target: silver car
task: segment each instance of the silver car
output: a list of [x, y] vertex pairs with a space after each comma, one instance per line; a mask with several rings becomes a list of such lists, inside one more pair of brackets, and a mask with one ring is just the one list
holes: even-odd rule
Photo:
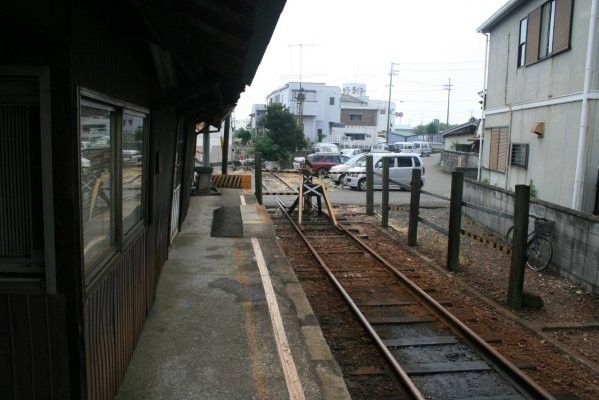
[[[389, 158], [389, 187], [403, 189], [410, 186], [412, 178], [412, 170], [417, 169], [421, 169], [421, 187], [425, 182], [425, 167], [419, 155], [414, 153], [382, 153], [377, 154], [373, 154], [373, 166], [374, 170], [373, 185], [376, 190], [382, 187], [382, 174], [383, 158]], [[362, 162], [358, 163], [347, 171], [344, 184], [353, 189], [366, 190], [366, 159]]]
[[352, 157], [348, 160], [342, 164], [339, 164], [332, 167], [329, 170], [328, 176], [330, 180], [338, 184], [341, 184], [348, 170], [356, 165], [361, 160], [365, 160], [365, 156], [362, 152], [361, 154], [357, 154]]

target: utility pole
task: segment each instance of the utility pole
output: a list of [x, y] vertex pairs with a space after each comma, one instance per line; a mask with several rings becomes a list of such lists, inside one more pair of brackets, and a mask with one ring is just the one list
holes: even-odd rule
[[447, 85], [444, 85], [443, 90], [447, 90], [448, 91], [447, 106], [446, 126], [446, 129], [450, 128], [449, 127], [449, 112], [450, 98], [450, 94], [452, 85], [451, 82], [451, 78], [449, 78], [449, 81]]
[[388, 101], [387, 116], [386, 138], [386, 142], [388, 145], [389, 141], [390, 128], [391, 100], [392, 86], [393, 76], [397, 74], [397, 72], [393, 70], [394, 65], [400, 66], [399, 65], [398, 63], [393, 63], [392, 61], [390, 70], [389, 93]]
[[303, 91], [302, 82], [302, 50], [304, 46], [314, 46], [310, 44], [306, 44], [301, 43], [297, 44], [292, 44], [288, 47], [299, 47], [299, 92], [296, 98], [297, 104], [298, 120], [298, 124], [301, 128], [305, 135], [304, 129], [303, 118], [303, 107], [305, 99], [305, 95]]

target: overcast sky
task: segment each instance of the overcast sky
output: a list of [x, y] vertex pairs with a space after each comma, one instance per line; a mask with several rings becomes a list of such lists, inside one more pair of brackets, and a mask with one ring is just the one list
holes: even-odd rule
[[446, 88], [450, 79], [449, 124], [462, 124], [472, 116], [479, 118], [481, 113], [478, 94], [483, 89], [485, 46], [485, 35], [476, 32], [477, 28], [507, 1], [503, 0], [288, 0], [252, 83], [241, 95], [234, 117], [239, 123], [248, 120], [253, 104], [264, 104], [268, 94], [290, 81], [306, 82], [318, 82], [340, 87], [345, 83], [366, 83], [366, 93], [371, 99], [388, 100], [391, 63], [395, 63], [391, 98], [396, 104], [396, 111], [403, 113], [403, 118], [395, 120], [396, 124], [416, 126], [436, 119], [445, 122], [447, 117], [448, 92]]

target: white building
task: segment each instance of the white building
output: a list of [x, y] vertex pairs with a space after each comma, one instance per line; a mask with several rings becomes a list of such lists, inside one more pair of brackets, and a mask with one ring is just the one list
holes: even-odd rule
[[[301, 83], [301, 92], [299, 82], [291, 82], [272, 92], [267, 98], [267, 104], [280, 103], [287, 107], [294, 115], [298, 116], [298, 122], [303, 124], [305, 137], [312, 142], [331, 142], [338, 143], [343, 147], [352, 147], [369, 148], [380, 141], [384, 141], [384, 135], [388, 122], [392, 131], [395, 119], [393, 113], [395, 104], [391, 103], [390, 107], [392, 111], [391, 119], [387, 122], [388, 101], [380, 100], [370, 100], [366, 93], [366, 85], [358, 83], [348, 83], [343, 85], [342, 89], [322, 83], [313, 83], [307, 82]], [[265, 111], [265, 106], [259, 105], [254, 105], [251, 125], [252, 129], [257, 129], [260, 111]]]
[[[355, 84], [350, 84], [351, 86], [344, 85], [344, 92], [341, 96], [341, 108], [340, 125], [333, 127], [333, 141], [347, 147], [369, 148], [381, 141], [384, 141], [388, 123], [393, 130], [394, 117], [387, 121], [389, 102], [378, 100], [371, 100], [364, 94], [366, 89], [358, 91], [348, 88], [356, 88]], [[355, 93], [359, 96], [355, 96], [348, 93]], [[394, 107], [393, 102], [391, 107]]]
[[263, 127], [261, 123], [262, 118], [266, 115], [266, 106], [263, 104], [254, 104], [252, 107], [252, 112], [250, 115], [249, 129], [252, 134], [257, 137], [262, 136], [263, 132]]
[[580, 211], [599, 214], [599, 190], [597, 183], [599, 152], [599, 30], [597, 23], [599, 0], [510, 0], [479, 28], [479, 32], [489, 35], [488, 54], [488, 78], [482, 148], [481, 178], [496, 186], [512, 190], [518, 184], [534, 185], [537, 198]]
[[287, 107], [294, 115], [298, 116], [298, 123], [303, 124], [305, 137], [310, 141], [314, 143], [319, 142], [329, 142], [333, 140], [332, 133], [333, 126], [338, 125], [340, 121], [340, 100], [341, 92], [338, 86], [328, 86], [324, 83], [296, 82], [289, 82], [288, 84], [272, 92], [267, 98], [267, 104], [280, 103]]

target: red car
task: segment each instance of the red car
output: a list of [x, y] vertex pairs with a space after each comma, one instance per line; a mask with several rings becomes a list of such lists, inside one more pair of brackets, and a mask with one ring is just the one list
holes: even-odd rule
[[307, 156], [305, 160], [305, 167], [311, 174], [316, 175], [322, 178], [327, 175], [330, 168], [336, 165], [341, 164], [348, 160], [349, 157], [335, 153], [315, 153]]

